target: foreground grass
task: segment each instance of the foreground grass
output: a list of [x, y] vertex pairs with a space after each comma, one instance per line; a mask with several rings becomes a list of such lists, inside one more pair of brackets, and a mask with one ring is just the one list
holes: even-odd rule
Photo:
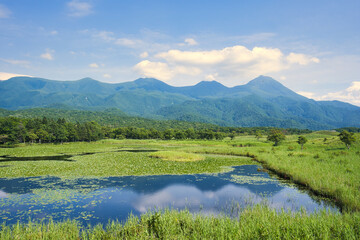
[[147, 213], [139, 218], [132, 216], [123, 224], [117, 222], [113, 222], [104, 227], [100, 225], [85, 228], [81, 226], [75, 221], [68, 221], [60, 223], [36, 223], [30, 222], [26, 224], [19, 224], [11, 226], [7, 226], [3, 225], [0, 234], [0, 239], [6, 240], [19, 239], [132, 239], [152, 239], [156, 238], [163, 239], [360, 239], [360, 229], [358, 225], [360, 221], [360, 214], [332, 214], [324, 212], [309, 215], [305, 213], [293, 213], [283, 212], [279, 213], [264, 207], [258, 206], [252, 209], [245, 209], [238, 219], [233, 219], [226, 217], [215, 217], [199, 215], [193, 215], [186, 211], [170, 211]]

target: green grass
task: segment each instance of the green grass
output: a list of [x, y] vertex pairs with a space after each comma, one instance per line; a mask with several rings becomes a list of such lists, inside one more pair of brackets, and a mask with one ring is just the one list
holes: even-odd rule
[[159, 158], [163, 160], [170, 161], [189, 162], [197, 161], [201, 161], [205, 159], [205, 156], [203, 155], [191, 153], [182, 152], [168, 151], [157, 151], [159, 152], [150, 153], [149, 155], [150, 157]]
[[134, 239], [360, 239], [360, 230], [359, 226], [360, 218], [360, 214], [338, 214], [321, 212], [309, 215], [305, 212], [295, 213], [284, 212], [278, 213], [265, 207], [258, 206], [254, 208], [244, 210], [238, 219], [232, 219], [224, 216], [220, 217], [198, 215], [193, 215], [187, 211], [174, 211], [166, 210], [162, 212], [153, 212], [142, 215], [140, 219], [131, 215], [123, 225], [117, 222], [110, 222], [106, 227], [99, 225], [88, 227], [82, 227], [75, 221], [69, 221], [58, 223], [38, 223], [30, 222], [26, 224], [18, 224], [11, 226], [7, 226], [3, 225], [0, 231], [0, 239], [4, 240], [21, 239]]
[[65, 178], [82, 177], [103, 177], [114, 176], [137, 175], [185, 174], [206, 173], [216, 173], [230, 170], [232, 166], [248, 164], [254, 164], [250, 159], [237, 157], [226, 158], [211, 155], [207, 156], [200, 156], [205, 159], [201, 161], [186, 162], [176, 161], [165, 161], [161, 159], [152, 157], [146, 152], [140, 152], [136, 153], [123, 151], [119, 152], [118, 150], [135, 149], [152, 149], [180, 151], [174, 154], [186, 156], [199, 156], [196, 154], [189, 154], [182, 152], [179, 146], [162, 146], [162, 142], [168, 144], [169, 141], [106, 140], [104, 141], [89, 143], [72, 143], [60, 145], [48, 144], [39, 145], [39, 144], [23, 146], [16, 148], [12, 148], [0, 149], [0, 155], [8, 155], [21, 157], [28, 156], [45, 156], [65, 154], [76, 154], [88, 152], [97, 152], [96, 154], [90, 155], [77, 156], [71, 157], [75, 162], [53, 161], [46, 161], [0, 162], [0, 166], [4, 165], [8, 167], [0, 167], [0, 176], [5, 177], [19, 177], [42, 176], [51, 175]]

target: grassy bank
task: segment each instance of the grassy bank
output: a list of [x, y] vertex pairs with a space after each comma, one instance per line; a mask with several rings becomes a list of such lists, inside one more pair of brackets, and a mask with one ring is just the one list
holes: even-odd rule
[[168, 211], [144, 214], [139, 220], [137, 217], [129, 217], [125, 224], [113, 222], [104, 227], [100, 225], [84, 228], [74, 221], [70, 221], [59, 223], [35, 223], [19, 224], [11, 226], [2, 226], [0, 233], [0, 238], [4, 240], [21, 239], [80, 239], [123, 239], [152, 239], [156, 238], [163, 239], [360, 239], [360, 230], [358, 224], [360, 221], [360, 214], [332, 214], [324, 212], [309, 215], [305, 213], [277, 213], [273, 210], [258, 206], [254, 208], [245, 210], [238, 219], [231, 219], [227, 217], [208, 217], [201, 215], [193, 215], [186, 211]]
[[318, 194], [332, 198], [342, 206], [346, 210], [360, 210], [360, 142], [359, 144], [360, 135], [357, 136], [358, 141], [348, 150], [344, 144], [337, 138], [337, 133], [327, 132], [316, 132], [305, 136], [310, 140], [304, 146], [303, 151], [296, 142], [298, 136], [288, 136], [286, 140], [279, 146], [273, 147], [271, 143], [266, 142], [265, 138], [258, 140], [253, 137], [244, 137], [238, 138], [226, 146], [191, 146], [183, 150], [197, 153], [218, 154], [226, 154], [240, 156], [248, 156], [253, 157], [256, 161], [261, 162], [264, 167], [270, 169], [279, 175], [309, 188]]

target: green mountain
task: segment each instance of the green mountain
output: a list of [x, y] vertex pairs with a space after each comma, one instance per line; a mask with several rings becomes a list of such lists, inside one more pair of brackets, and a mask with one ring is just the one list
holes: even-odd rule
[[22, 77], [16, 77], [0, 83], [0, 108], [11, 110], [34, 108], [56, 108], [66, 110], [84, 110], [101, 111], [108, 108], [116, 108], [129, 115], [158, 119], [166, 119], [201, 122], [215, 124], [223, 126], [270, 126], [288, 128], [295, 128], [324, 129], [346, 127], [360, 127], [360, 108], [349, 104], [337, 101], [315, 101], [297, 94], [270, 77], [261, 76], [244, 85], [229, 88], [215, 81], [203, 81], [193, 86], [181, 87], [174, 87], [153, 78], [143, 78], [130, 82], [114, 84], [104, 83], [88, 78], [75, 81], [57, 81], [38, 78]]

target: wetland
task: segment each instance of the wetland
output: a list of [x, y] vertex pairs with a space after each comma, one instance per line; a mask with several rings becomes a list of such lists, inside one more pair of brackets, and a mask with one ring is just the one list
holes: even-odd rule
[[[251, 230], [243, 231], [254, 231], [261, 225], [258, 221], [265, 221], [269, 227], [277, 228], [300, 227], [300, 231], [316, 232], [304, 226], [324, 223], [320, 229], [321, 236], [332, 236], [343, 233], [344, 227], [334, 228], [336, 222], [351, 230], [343, 236], [355, 236], [359, 234], [356, 226], [359, 218], [358, 210], [359, 182], [358, 145], [347, 152], [332, 135], [326, 135], [329, 140], [325, 145], [322, 140], [324, 133], [315, 133], [307, 136], [310, 140], [303, 150], [297, 149], [296, 136], [288, 138], [285, 143], [277, 147], [272, 147], [271, 143], [248, 136], [241, 137], [234, 140], [207, 141], [141, 140], [104, 140], [88, 143], [84, 142], [57, 144], [44, 144], [20, 145], [14, 148], [0, 148], [0, 219], [3, 224], [0, 236], [15, 226], [30, 228], [29, 218], [32, 222], [31, 226], [66, 226], [74, 228], [78, 236], [81, 232], [88, 234], [111, 234], [135, 237], [134, 233], [130, 233], [128, 227], [140, 229], [142, 236], [167, 235], [160, 229], [168, 229], [174, 237], [180, 229], [186, 231], [198, 221], [201, 226], [197, 231], [203, 237], [213, 230], [218, 231], [220, 226], [227, 228], [243, 222], [243, 228], [247, 224], [253, 224]], [[85, 230], [85, 226], [98, 226], [117, 226], [111, 231], [96, 227]], [[220, 221], [213, 228], [207, 221]], [[234, 234], [228, 236], [239, 237], [236, 229]], [[222, 231], [213, 233], [223, 236]], [[172, 222], [173, 227], [167, 226]]]
[[112, 220], [125, 221], [131, 213], [136, 216], [140, 216], [148, 211], [166, 209], [182, 210], [186, 209], [191, 212], [207, 215], [226, 215], [232, 217], [238, 217], [241, 210], [259, 203], [279, 211], [283, 208], [287, 211], [305, 211], [310, 213], [324, 209], [334, 212], [339, 212], [338, 208], [328, 200], [309, 195], [309, 193], [293, 184], [270, 175], [266, 172], [262, 171], [260, 166], [256, 165], [235, 166], [232, 171], [215, 174], [173, 175], [130, 176], [99, 178], [79, 178], [66, 180], [56, 177], [39, 177], [0, 179], [0, 219], [9, 224], [13, 224], [19, 221], [25, 222], [29, 219], [38, 220], [52, 219], [58, 221], [69, 219], [75, 219], [86, 225], [105, 224]]

